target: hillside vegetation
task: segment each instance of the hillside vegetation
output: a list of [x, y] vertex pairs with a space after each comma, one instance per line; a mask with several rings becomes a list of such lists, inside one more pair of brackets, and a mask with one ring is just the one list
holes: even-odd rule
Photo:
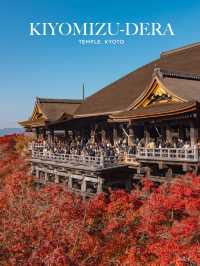
[[86, 202], [82, 202], [80, 198], [72, 194], [61, 184], [51, 184], [39, 189], [34, 188], [32, 177], [28, 175], [28, 168], [23, 152], [27, 139], [22, 136], [9, 136], [0, 138], [0, 265], [24, 265], [40, 266], [51, 265], [59, 266], [63, 265], [78, 266], [111, 266], [120, 265], [143, 266], [148, 265], [153, 266], [200, 265], [200, 177], [189, 175], [179, 178], [170, 184], [164, 184], [157, 189], [151, 182], [144, 180], [142, 190], [135, 190], [129, 194], [121, 190], [114, 192], [110, 191], [110, 196], [102, 194]]

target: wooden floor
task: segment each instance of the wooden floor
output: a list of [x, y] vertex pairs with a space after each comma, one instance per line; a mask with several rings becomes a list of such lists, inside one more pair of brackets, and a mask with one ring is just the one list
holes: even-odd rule
[[74, 169], [88, 171], [95, 172], [104, 171], [112, 169], [116, 169], [126, 167], [128, 166], [122, 163], [121, 163], [117, 165], [107, 166], [109, 167], [100, 168], [93, 166], [87, 166], [77, 162], [73, 163], [71, 162], [65, 163], [67, 162], [63, 162], [48, 160], [44, 160], [31, 158], [27, 160], [33, 163], [40, 164], [46, 164], [58, 167], [62, 167], [70, 169]]

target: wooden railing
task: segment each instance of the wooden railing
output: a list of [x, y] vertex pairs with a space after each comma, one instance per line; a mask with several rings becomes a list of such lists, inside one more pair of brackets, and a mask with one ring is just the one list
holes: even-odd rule
[[91, 167], [100, 168], [108, 167], [121, 164], [130, 164], [135, 163], [139, 159], [149, 160], [172, 161], [199, 162], [199, 149], [197, 148], [153, 148], [155, 149], [147, 148], [137, 148], [135, 154], [124, 153], [120, 155], [107, 157], [103, 156], [76, 155], [70, 154], [55, 154], [44, 150], [44, 145], [40, 144], [34, 144], [29, 147], [30, 150], [32, 150], [32, 157], [46, 160], [64, 162], [69, 162], [73, 164], [79, 164]]
[[199, 150], [196, 148], [157, 148], [153, 149], [147, 148], [138, 148], [137, 151], [136, 155], [136, 159], [150, 159], [154, 160], [173, 161], [178, 161], [197, 162], [199, 159]]
[[32, 150], [32, 158], [35, 159], [47, 160], [51, 161], [64, 162], [77, 165], [82, 165], [94, 168], [103, 168], [112, 166], [118, 164], [118, 158], [114, 156], [107, 157], [101, 156], [94, 156], [82, 155], [64, 154], [55, 154], [48, 152], [43, 151], [43, 152]]
[[124, 155], [124, 163], [127, 164], [135, 164], [136, 162], [136, 154], [132, 154], [131, 152], [131, 154], [127, 153]]
[[45, 147], [45, 145], [43, 144], [34, 143], [30, 143], [28, 146], [28, 150], [32, 151], [35, 150], [41, 150], [39, 149], [43, 150]]

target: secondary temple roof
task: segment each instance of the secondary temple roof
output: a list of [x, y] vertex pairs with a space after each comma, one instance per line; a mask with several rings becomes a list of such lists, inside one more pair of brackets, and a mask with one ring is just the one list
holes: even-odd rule
[[72, 118], [75, 112], [79, 106], [82, 102], [82, 100], [62, 99], [55, 99], [41, 98], [37, 98], [36, 101], [35, 105], [31, 118], [26, 121], [24, 121], [20, 122], [21, 125], [25, 127], [38, 126], [44, 126], [46, 122], [47, 123], [51, 122], [56, 121], [62, 117], [71, 118]]
[[40, 107], [42, 111], [46, 116], [49, 121], [53, 121], [58, 119], [65, 114], [66, 115], [73, 115], [82, 102], [82, 100], [63, 99], [49, 99], [39, 98], [38, 100]]

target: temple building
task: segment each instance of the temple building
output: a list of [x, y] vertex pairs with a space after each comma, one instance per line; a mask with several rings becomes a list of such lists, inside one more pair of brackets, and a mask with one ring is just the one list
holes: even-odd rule
[[135, 181], [145, 175], [157, 182], [163, 182], [183, 173], [188, 172], [199, 173], [200, 115], [200, 43], [161, 53], [160, 58], [148, 64], [141, 67], [102, 89], [84, 100], [71, 100], [43, 99], [37, 98], [31, 119], [19, 123], [28, 130], [36, 132], [37, 139], [41, 135], [52, 144], [56, 135], [59, 138], [56, 132], [63, 132], [59, 135], [62, 140], [72, 139], [78, 137], [79, 141], [85, 139], [92, 145], [99, 142], [102, 149], [106, 145], [118, 148], [118, 155], [113, 154], [109, 156], [102, 154], [98, 156], [89, 156], [66, 154], [55, 154], [45, 158], [40, 149], [40, 154], [33, 150], [33, 155], [31, 160], [33, 171], [39, 178], [42, 171], [45, 176], [45, 180], [49, 180], [48, 174], [58, 181], [62, 179], [67, 180], [69, 188], [73, 190], [73, 179], [78, 180], [81, 192], [86, 195], [88, 185], [92, 192], [96, 186], [96, 192], [101, 192], [104, 187], [113, 186], [131, 189]]

